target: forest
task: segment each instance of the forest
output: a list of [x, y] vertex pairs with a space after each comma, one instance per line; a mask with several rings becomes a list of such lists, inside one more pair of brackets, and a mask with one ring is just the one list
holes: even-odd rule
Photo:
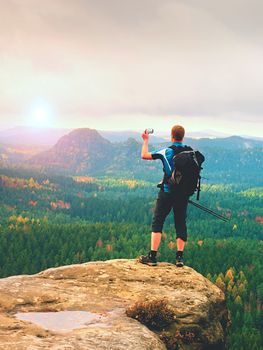
[[[95, 260], [103, 260], [119, 258], [129, 258], [133, 259], [149, 251], [151, 221], [155, 200], [158, 190], [155, 183], [144, 179], [108, 177], [66, 176], [17, 168], [0, 168], [0, 277], [22, 274], [32, 274], [52, 266], [58, 266]], [[225, 293], [231, 317], [231, 324], [228, 337], [228, 350], [263, 350], [263, 211], [262, 205], [263, 189], [256, 180], [249, 187], [245, 181], [226, 184], [224, 180], [213, 183], [203, 182], [200, 203], [229, 218], [226, 223], [190, 205], [188, 209], [188, 224], [189, 238], [185, 252], [185, 262], [213, 282]], [[176, 246], [172, 215], [169, 216], [165, 225], [158, 260], [174, 263]]]

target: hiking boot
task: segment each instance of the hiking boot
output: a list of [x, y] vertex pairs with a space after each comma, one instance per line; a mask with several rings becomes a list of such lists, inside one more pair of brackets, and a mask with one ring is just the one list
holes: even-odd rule
[[183, 267], [184, 265], [183, 258], [181, 256], [177, 256], [179, 257], [176, 257], [176, 266], [179, 267]]
[[156, 266], [157, 264], [157, 260], [155, 256], [155, 258], [151, 257], [151, 255], [149, 252], [147, 256], [143, 255], [139, 256], [138, 261], [143, 264], [145, 264], [151, 266]]

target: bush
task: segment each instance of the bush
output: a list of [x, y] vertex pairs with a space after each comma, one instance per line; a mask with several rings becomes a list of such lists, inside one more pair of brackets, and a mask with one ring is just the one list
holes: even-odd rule
[[137, 320], [151, 329], [156, 330], [160, 330], [164, 328], [170, 324], [173, 323], [176, 317], [174, 312], [172, 308], [170, 307], [165, 299], [149, 301], [142, 302], [138, 302], [126, 310], [127, 316], [133, 318]]
[[187, 344], [188, 344], [192, 343], [195, 339], [195, 334], [192, 332], [185, 331], [181, 331], [177, 330], [174, 334], [170, 334], [169, 332], [162, 332], [159, 336], [160, 338], [164, 343], [167, 349], [168, 350], [177, 350], [180, 348], [179, 343], [180, 342]]

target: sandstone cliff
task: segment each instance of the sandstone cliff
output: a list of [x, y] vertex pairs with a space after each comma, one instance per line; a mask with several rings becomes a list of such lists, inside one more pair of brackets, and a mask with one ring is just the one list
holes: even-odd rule
[[[179, 268], [169, 263], [161, 263], [156, 267], [150, 267], [140, 264], [136, 260], [117, 259], [103, 262], [99, 261], [48, 269], [35, 275], [27, 275], [5, 278], [0, 280], [0, 350], [44, 349], [113, 350], [163, 350], [168, 349], [160, 339], [160, 331], [152, 331], [136, 320], [126, 315], [126, 310], [140, 300], [148, 302], [165, 298], [175, 317], [174, 321], [165, 331], [169, 334], [192, 334], [192, 338], [187, 341], [181, 337], [173, 349], [224, 349], [225, 339], [225, 331], [228, 316], [223, 293], [205, 278], [189, 267]], [[44, 327], [31, 322], [19, 319], [18, 314], [31, 312], [44, 312], [51, 317], [62, 316], [55, 324]], [[71, 321], [72, 328], [77, 328], [69, 330], [62, 329], [65, 319], [64, 314], [58, 311], [87, 311], [88, 319], [85, 324], [77, 326], [76, 319]]]

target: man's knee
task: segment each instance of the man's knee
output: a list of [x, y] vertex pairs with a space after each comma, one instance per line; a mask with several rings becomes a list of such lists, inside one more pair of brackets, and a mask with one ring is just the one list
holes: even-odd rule
[[187, 240], [187, 232], [181, 233], [177, 232], [176, 235], [176, 239], [180, 238], [181, 239], [186, 242]]
[[152, 232], [162, 232], [165, 219], [165, 215], [162, 215], [162, 213], [155, 212], [155, 213], [152, 220]]
[[152, 225], [152, 232], [158, 232], [162, 233], [163, 227], [163, 222], [157, 220], [153, 220]]

